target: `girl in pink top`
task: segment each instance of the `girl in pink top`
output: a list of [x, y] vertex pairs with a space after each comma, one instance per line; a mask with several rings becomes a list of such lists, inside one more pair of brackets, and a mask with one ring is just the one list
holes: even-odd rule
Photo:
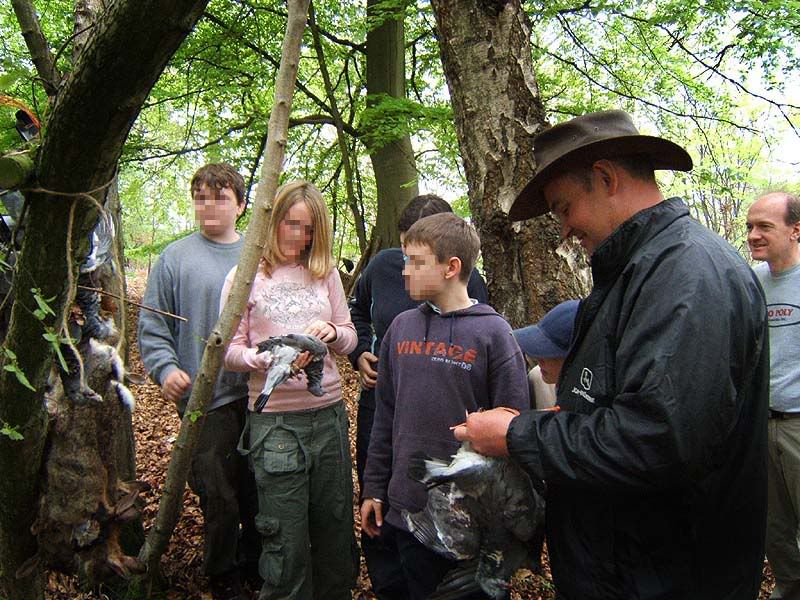
[[[332, 231], [325, 202], [319, 190], [310, 183], [295, 180], [278, 189], [267, 229], [267, 240], [261, 265], [254, 280], [246, 308], [223, 361], [228, 370], [250, 372], [249, 403], [251, 411], [262, 388], [272, 359], [269, 352], [257, 353], [257, 344], [271, 336], [299, 333], [313, 334], [327, 344], [330, 353], [324, 358], [323, 396], [317, 397], [307, 391], [307, 381], [303, 373], [276, 387], [261, 413], [250, 412], [239, 450], [250, 456], [259, 489], [259, 513], [255, 523], [264, 538], [259, 570], [265, 581], [259, 598], [348, 599], [355, 580], [357, 557], [353, 529], [351, 467], [346, 414], [342, 403], [340, 378], [332, 353], [347, 354], [356, 347], [356, 333], [350, 318], [343, 287], [332, 258]], [[233, 282], [234, 269], [228, 275], [221, 295], [225, 300]], [[311, 358], [304, 352], [294, 363], [302, 368]]]

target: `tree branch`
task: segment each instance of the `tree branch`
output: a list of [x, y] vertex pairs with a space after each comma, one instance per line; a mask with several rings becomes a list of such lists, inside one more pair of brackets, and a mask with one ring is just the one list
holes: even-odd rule
[[56, 61], [50, 51], [49, 46], [40, 26], [32, 0], [11, 0], [14, 11], [20, 26], [23, 37], [46, 93], [49, 97], [56, 96], [61, 77], [56, 65]]
[[309, 6], [309, 26], [312, 33], [313, 42], [322, 76], [325, 90], [332, 110], [333, 117], [337, 132], [337, 139], [341, 155], [341, 161], [344, 167], [347, 202], [353, 214], [360, 251], [365, 251], [367, 244], [366, 232], [363, 217], [359, 212], [358, 203], [355, 197], [353, 186], [353, 161], [348, 148], [344, 133], [345, 124], [342, 120], [337, 104], [329, 73], [327, 67], [319, 32], [317, 28], [314, 6], [312, 1]]
[[256, 115], [253, 115], [245, 122], [228, 128], [226, 132], [211, 140], [198, 146], [190, 147], [185, 146], [178, 150], [170, 151], [166, 150], [162, 153], [143, 157], [121, 159], [119, 163], [144, 162], [151, 160], [169, 157], [175, 157], [199, 151], [215, 145], [227, 139], [231, 132], [244, 130], [249, 128], [255, 120]]
[[[271, 63], [276, 68], [280, 62], [267, 52], [244, 38], [242, 34], [234, 29], [224, 21], [218, 17], [208, 12], [203, 14], [207, 20], [219, 26], [229, 33], [237, 37], [243, 45]], [[296, 87], [325, 112], [332, 115], [332, 110], [330, 106], [326, 104], [324, 100], [320, 98], [309, 88], [298, 79], [295, 83]], [[345, 130], [350, 135], [356, 137], [359, 135], [357, 130], [345, 124]]]

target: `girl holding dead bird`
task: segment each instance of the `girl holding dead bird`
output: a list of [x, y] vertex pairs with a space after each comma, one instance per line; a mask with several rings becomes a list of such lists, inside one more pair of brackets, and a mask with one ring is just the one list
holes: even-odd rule
[[[344, 355], [356, 348], [356, 332], [351, 322], [342, 283], [332, 259], [332, 230], [324, 198], [316, 187], [305, 181], [292, 181], [277, 191], [268, 225], [265, 251], [239, 326], [232, 339], [224, 360], [227, 370], [249, 372], [249, 419], [240, 443], [240, 452], [250, 456], [258, 484], [259, 512], [255, 523], [264, 538], [259, 570], [264, 581], [260, 599], [350, 599], [356, 575], [357, 553], [353, 532], [352, 485], [347, 419], [342, 400], [340, 377], [331, 352], [325, 358], [322, 384], [323, 396], [311, 395], [303, 372], [276, 387], [261, 412], [252, 412], [273, 359], [269, 352], [258, 353], [257, 344], [270, 337], [296, 333], [312, 334], [327, 344], [329, 351]], [[228, 274], [222, 293], [223, 303], [232, 285], [235, 269]], [[303, 352], [294, 367], [305, 367], [310, 357]]]

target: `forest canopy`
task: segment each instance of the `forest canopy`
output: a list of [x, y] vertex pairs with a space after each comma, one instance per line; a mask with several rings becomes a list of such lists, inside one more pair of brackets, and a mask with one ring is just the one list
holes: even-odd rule
[[[620, 107], [633, 113], [642, 130], [679, 140], [688, 147], [698, 167], [675, 182], [673, 191], [689, 198], [697, 216], [735, 243], [741, 242], [741, 205], [762, 188], [797, 183], [796, 151], [800, 144], [799, 110], [791, 91], [799, 89], [796, 44], [800, 23], [798, 2], [557, 2], [524, 2], [531, 25], [534, 67], [550, 123], [599, 108]], [[367, 14], [366, 3], [320, 3], [313, 5], [322, 54], [314, 51], [314, 30], [306, 31], [292, 118], [284, 178], [301, 177], [316, 182], [329, 198], [336, 227], [336, 256], [359, 257], [356, 223], [366, 223], [367, 235], [376, 218], [375, 181], [368, 152], [404, 135], [411, 135], [420, 191], [440, 192], [464, 217], [469, 213], [464, 178], [430, 3], [383, 0]], [[258, 177], [286, 13], [283, 3], [254, 0], [213, 0], [157, 82], [131, 132], [119, 166], [127, 258], [145, 260], [194, 226], [187, 183], [196, 167], [209, 161], [231, 161], [245, 176], [251, 198]], [[0, 7], [2, 58], [0, 65], [0, 93], [27, 104], [41, 119], [47, 116], [48, 100], [10, 5]], [[404, 14], [406, 98], [367, 94], [367, 30], [400, 11]], [[37, 4], [41, 25], [62, 76], [72, 70], [73, 1], [52, 0]], [[11, 106], [0, 106], [0, 154], [19, 145]], [[336, 134], [333, 107], [341, 114], [348, 155], [344, 156]], [[320, 61], [324, 61], [333, 88], [326, 92]], [[348, 187], [356, 200], [348, 202]]]

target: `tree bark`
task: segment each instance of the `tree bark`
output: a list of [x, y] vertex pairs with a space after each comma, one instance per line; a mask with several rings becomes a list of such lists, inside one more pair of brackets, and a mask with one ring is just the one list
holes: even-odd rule
[[[0, 415], [6, 423], [17, 427], [25, 438], [19, 442], [0, 435], [0, 566], [0, 593], [13, 600], [43, 597], [42, 570], [34, 569], [21, 579], [15, 577], [19, 567], [38, 552], [36, 542], [30, 530], [36, 514], [38, 485], [48, 420], [42, 394], [52, 362], [52, 345], [42, 337], [44, 325], [61, 332], [65, 312], [74, 295], [77, 267], [87, 252], [87, 235], [99, 216], [95, 202], [100, 202], [107, 183], [112, 179], [125, 139], [148, 94], [166, 64], [201, 14], [208, 0], [116, 0], [98, 23], [71, 73], [61, 87], [51, 112], [39, 155], [36, 186], [25, 191], [28, 204], [26, 234], [14, 280], [16, 295], [4, 351], [10, 351], [36, 391], [29, 390], [8, 370], [0, 372]], [[37, 307], [30, 289], [38, 288], [42, 297], [49, 299], [54, 314], [40, 322], [33, 314]]]
[[287, 27], [283, 43], [281, 60], [275, 87], [275, 101], [269, 121], [265, 158], [253, 208], [253, 214], [245, 236], [244, 246], [229, 297], [223, 309], [219, 320], [210, 334], [181, 425], [181, 429], [172, 454], [163, 493], [155, 523], [139, 555], [147, 565], [151, 578], [156, 574], [160, 558], [165, 550], [181, 510], [183, 493], [191, 458], [202, 428], [202, 419], [197, 419], [197, 414], [202, 414], [210, 399], [224, 353], [239, 322], [264, 248], [267, 222], [271, 211], [271, 203], [276, 191], [285, 153], [290, 110], [299, 61], [301, 44], [310, 0], [288, 0]]
[[520, 224], [510, 223], [507, 214], [516, 196], [533, 175], [534, 165], [532, 157], [533, 137], [546, 126], [545, 113], [532, 66], [529, 25], [518, 0], [433, 0], [441, 55], [453, 107], [458, 138], [467, 180], [471, 212], [481, 238], [483, 262], [492, 305], [516, 327], [535, 321], [561, 300], [586, 294], [581, 259], [569, 251], [557, 251], [559, 236], [555, 221], [549, 215]]
[[42, 81], [46, 94], [51, 97], [56, 94], [61, 78], [46, 39], [41, 29], [32, 0], [11, 0], [14, 11], [21, 28], [21, 32], [25, 41], [37, 72]]
[[34, 160], [30, 151], [21, 151], [8, 154], [0, 157], [0, 188], [9, 189], [15, 189], [21, 186], [33, 175], [34, 169]]
[[[368, 147], [375, 177], [377, 193], [377, 215], [370, 245], [363, 258], [367, 259], [382, 248], [399, 246], [399, 234], [397, 228], [398, 217], [409, 201], [418, 194], [416, 163], [410, 136], [405, 135], [381, 145]], [[399, 6], [393, 14], [383, 5], [381, 13], [384, 18], [377, 26], [368, 28], [366, 41], [367, 51], [367, 105], [374, 104], [376, 95], [383, 94], [397, 98], [406, 98], [404, 18], [404, 6]], [[382, 4], [382, 0], [367, 0], [367, 20], [378, 18], [376, 6]]]

